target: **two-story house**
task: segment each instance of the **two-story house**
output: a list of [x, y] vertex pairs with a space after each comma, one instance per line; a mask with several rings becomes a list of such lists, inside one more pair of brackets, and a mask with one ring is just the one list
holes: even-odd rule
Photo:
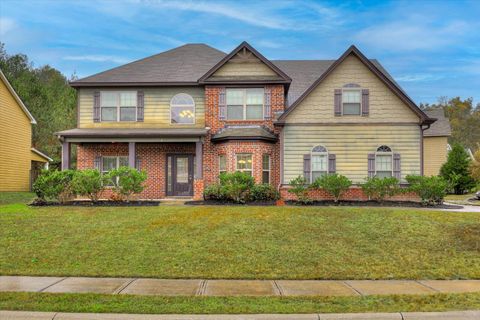
[[63, 145], [62, 168], [70, 168], [70, 144], [77, 144], [77, 168], [97, 168], [103, 172], [122, 165], [129, 165], [146, 171], [148, 175], [147, 186], [141, 197], [148, 198], [159, 198], [180, 196], [202, 198], [204, 186], [218, 181], [219, 174], [223, 172], [242, 171], [252, 175], [258, 183], [269, 183], [283, 190], [292, 178], [302, 174], [310, 181], [325, 173], [336, 172], [345, 175], [358, 184], [367, 176], [394, 176], [404, 181], [407, 174], [423, 174], [423, 133], [435, 120], [420, 110], [377, 61], [368, 59], [353, 45], [338, 60], [269, 60], [244, 41], [228, 55], [204, 44], [189, 44], [88, 77], [72, 82], [78, 93], [78, 128], [57, 133]]

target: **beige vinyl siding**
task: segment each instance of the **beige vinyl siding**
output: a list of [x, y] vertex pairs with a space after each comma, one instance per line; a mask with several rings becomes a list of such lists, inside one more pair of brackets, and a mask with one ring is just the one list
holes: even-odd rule
[[[286, 123], [319, 122], [339, 123], [352, 122], [364, 123], [373, 122], [419, 122], [419, 117], [406, 105], [379, 79], [355, 56], [350, 55], [317, 87], [292, 111], [286, 119]], [[350, 83], [355, 83], [359, 85], [363, 88], [369, 89], [370, 112], [369, 116], [334, 116], [334, 89], [341, 89], [344, 85]]]
[[29, 186], [31, 159], [31, 121], [11, 94], [4, 82], [0, 79], [0, 191], [29, 191]]
[[424, 175], [427, 176], [438, 175], [441, 167], [447, 160], [447, 137], [424, 137]]
[[312, 147], [319, 145], [325, 146], [330, 153], [336, 154], [336, 168], [338, 173], [346, 176], [355, 183], [362, 183], [368, 174], [368, 164], [367, 157], [369, 153], [374, 153], [379, 145], [387, 145], [392, 148], [393, 153], [401, 153], [401, 170], [402, 180], [409, 174], [420, 174], [420, 129], [418, 125], [345, 125], [303, 126], [299, 125], [291, 126], [287, 125], [284, 129], [284, 183], [288, 183], [292, 179], [303, 174], [303, 156], [311, 151]]
[[[205, 128], [205, 103], [204, 88], [196, 87], [174, 87], [170, 88], [125, 88], [126, 91], [136, 91], [140, 90], [144, 92], [144, 122], [103, 122], [93, 123], [93, 100], [95, 91], [103, 91], [103, 89], [79, 89], [78, 95], [79, 97], [79, 128]], [[186, 93], [192, 96], [195, 102], [195, 124], [170, 124], [170, 101], [172, 97], [179, 93]], [[107, 90], [122, 91], [122, 88]]]
[[259, 61], [246, 62], [242, 63], [231, 61], [228, 62], [224, 65], [211, 76], [215, 77], [220, 77], [243, 76], [241, 77], [250, 76], [276, 76], [277, 74], [268, 66], [262, 62], [258, 60]]

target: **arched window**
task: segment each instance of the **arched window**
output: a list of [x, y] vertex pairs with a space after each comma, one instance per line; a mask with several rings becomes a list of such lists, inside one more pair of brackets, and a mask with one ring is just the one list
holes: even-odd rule
[[179, 93], [172, 98], [170, 102], [171, 116], [171, 124], [195, 124], [195, 103], [193, 98], [189, 95], [185, 93]]
[[328, 151], [325, 147], [321, 145], [316, 145], [318, 146], [313, 147], [311, 151], [311, 177], [310, 181], [315, 181], [315, 179], [323, 175], [328, 173]]
[[375, 156], [375, 176], [380, 178], [391, 177], [393, 174], [393, 164], [392, 166], [393, 159], [393, 155], [392, 150], [389, 146], [383, 145], [377, 148]]

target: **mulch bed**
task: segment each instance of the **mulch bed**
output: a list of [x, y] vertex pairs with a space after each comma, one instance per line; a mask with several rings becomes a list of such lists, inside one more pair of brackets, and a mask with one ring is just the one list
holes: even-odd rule
[[325, 200], [321, 201], [315, 201], [310, 204], [305, 205], [294, 201], [285, 201], [286, 205], [297, 206], [345, 206], [378, 207], [410, 207], [427, 208], [450, 209], [461, 209], [462, 206], [442, 204], [443, 205], [425, 205], [419, 202], [409, 201], [386, 201], [380, 202], [372, 200], [360, 201], [348, 201], [340, 200], [337, 204], [332, 200]]
[[159, 206], [160, 201], [137, 200], [131, 201], [118, 201], [100, 200], [96, 202], [93, 202], [85, 200], [76, 200], [74, 201], [69, 201], [65, 203], [51, 202], [32, 202], [29, 206], [68, 206], [91, 207], [126, 207], [147, 206]]
[[250, 202], [243, 204], [228, 202], [219, 201], [213, 200], [199, 200], [197, 201], [189, 201], [185, 202], [185, 205], [204, 205], [225, 206], [271, 206], [276, 205], [276, 201], [272, 200], [273, 201], [258, 201]]

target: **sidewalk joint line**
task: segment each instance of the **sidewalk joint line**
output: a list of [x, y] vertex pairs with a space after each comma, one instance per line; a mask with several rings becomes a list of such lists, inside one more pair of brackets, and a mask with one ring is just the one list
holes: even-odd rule
[[59, 283], [60, 282], [65, 280], [66, 279], [70, 277], [65, 277], [61, 279], [43, 288], [36, 292], [45, 292], [43, 291]]
[[430, 289], [434, 291], [435, 292], [441, 292], [441, 291], [434, 288], [423, 283], [418, 280], [413, 280], [420, 285]]
[[138, 279], [139, 278], [134, 278], [129, 281], [128, 281], [121, 286], [116, 290], [112, 293], [115, 294], [119, 294], [123, 291], [132, 283]]
[[358, 295], [363, 296], [365, 295], [358, 290], [348, 283], [346, 282], [348, 281], [339, 281], [344, 284], [348, 287], [355, 291]]
[[208, 280], [201, 280], [201, 281], [197, 290], [195, 294], [197, 296], [203, 296], [205, 294], [207, 283]]
[[276, 280], [273, 280], [274, 285], [277, 290], [278, 294], [278, 295], [283, 296], [284, 296], [283, 288], [278, 284]]
[[56, 318], [59, 313], [60, 312], [55, 312], [54, 315], [51, 320], [54, 320]]
[[318, 320], [321, 320], [320, 314], [317, 314]]

